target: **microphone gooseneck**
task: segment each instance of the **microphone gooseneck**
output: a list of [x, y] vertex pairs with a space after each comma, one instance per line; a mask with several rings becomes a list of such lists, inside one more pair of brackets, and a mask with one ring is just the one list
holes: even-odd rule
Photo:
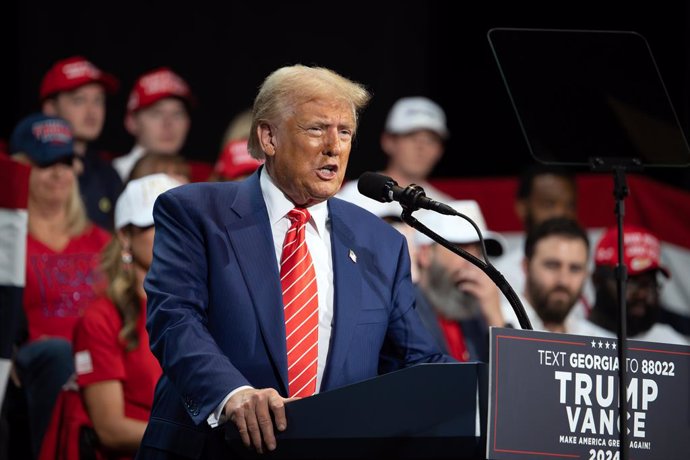
[[360, 177], [358, 181], [358, 189], [361, 194], [380, 202], [386, 202], [397, 201], [406, 210], [412, 212], [418, 209], [428, 209], [446, 215], [457, 215], [457, 212], [451, 207], [427, 197], [422, 187], [414, 184], [405, 187], [401, 187], [391, 178], [381, 174], [370, 172], [365, 172]]

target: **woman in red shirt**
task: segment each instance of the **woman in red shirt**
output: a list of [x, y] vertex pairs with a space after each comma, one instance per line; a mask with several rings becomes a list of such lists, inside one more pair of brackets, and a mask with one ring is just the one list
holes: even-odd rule
[[92, 304], [75, 328], [74, 343], [76, 373], [84, 404], [96, 432], [100, 448], [110, 453], [133, 455], [140, 444], [152, 406], [155, 385], [162, 372], [159, 365], [149, 348], [148, 335], [145, 328], [146, 314], [146, 295], [143, 285], [152, 257], [154, 232], [153, 221], [153, 204], [159, 193], [181, 184], [166, 174], [153, 174], [130, 182], [117, 202], [115, 210], [116, 236], [104, 251], [102, 267], [109, 280], [106, 295]]
[[23, 119], [14, 130], [10, 142], [11, 153], [16, 160], [31, 166], [28, 195], [28, 231], [26, 243], [26, 276], [23, 294], [23, 310], [26, 317], [28, 331], [16, 340], [19, 347], [15, 356], [17, 382], [22, 389], [26, 398], [33, 455], [37, 454], [54, 404], [61, 387], [73, 372], [71, 341], [75, 323], [94, 299], [98, 281], [97, 268], [101, 250], [110, 239], [110, 234], [88, 221], [79, 192], [73, 161], [74, 157], [72, 132], [68, 123], [62, 119], [41, 114], [33, 114]]

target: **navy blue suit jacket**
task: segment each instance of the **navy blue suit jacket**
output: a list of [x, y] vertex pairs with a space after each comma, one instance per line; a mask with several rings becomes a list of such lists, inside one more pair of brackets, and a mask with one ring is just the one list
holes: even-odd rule
[[[197, 183], [172, 189], [158, 197], [154, 211], [156, 226], [153, 262], [145, 282], [148, 299], [148, 327], [151, 347], [165, 373], [157, 385], [152, 413], [142, 446], [196, 458], [218, 449], [208, 444], [222, 442], [221, 436], [213, 436], [206, 419], [231, 390], [242, 385], [264, 388], [270, 387], [287, 397], [287, 366], [284, 319], [278, 267], [270, 224], [257, 173], [243, 182]], [[352, 204], [333, 198], [328, 203], [334, 278], [334, 312], [330, 348], [320, 391], [326, 391], [376, 376], [383, 371], [422, 362], [445, 361], [449, 359], [438, 350], [415, 311], [415, 291], [410, 278], [409, 258], [405, 240], [401, 234], [372, 214]]]

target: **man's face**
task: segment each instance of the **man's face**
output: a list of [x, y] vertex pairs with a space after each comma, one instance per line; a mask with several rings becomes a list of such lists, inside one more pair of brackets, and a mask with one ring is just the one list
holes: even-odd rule
[[165, 98], [128, 116], [127, 127], [131, 134], [136, 137], [138, 145], [142, 146], [146, 151], [165, 154], [176, 154], [182, 149], [190, 126], [190, 120], [184, 103], [176, 98]]
[[440, 135], [428, 130], [421, 130], [406, 134], [393, 134], [387, 133], [383, 135], [381, 143], [384, 151], [390, 158], [390, 168], [400, 172], [404, 176], [413, 178], [417, 181], [425, 181], [443, 154], [443, 143]]
[[562, 324], [581, 294], [587, 275], [587, 267], [588, 253], [586, 245], [583, 240], [557, 235], [552, 235], [539, 240], [535, 246], [533, 257], [529, 260], [525, 260], [526, 279], [525, 288], [525, 295], [545, 324]]
[[70, 91], [60, 92], [54, 99], [46, 102], [48, 109], [44, 108], [44, 112], [63, 118], [70, 123], [75, 139], [87, 142], [95, 141], [100, 135], [104, 124], [106, 111], [104, 87], [97, 83], [91, 83]]
[[[449, 319], [460, 320], [471, 318], [481, 313], [481, 307], [478, 298], [464, 289], [464, 285], [467, 281], [469, 272], [481, 270], [470, 262], [437, 244], [433, 244], [419, 249], [424, 253], [418, 260], [425, 274], [424, 291], [430, 302], [441, 315]], [[476, 257], [481, 257], [481, 250], [478, 243], [457, 245]]]
[[356, 127], [353, 109], [349, 103], [339, 100], [317, 99], [296, 106], [291, 114], [274, 125], [264, 124], [259, 127], [260, 136], [270, 144], [266, 150], [266, 168], [276, 184], [295, 205], [305, 206], [315, 204], [326, 200], [334, 195], [339, 189], [343, 181]]
[[518, 205], [522, 208], [523, 224], [527, 230], [531, 229], [548, 219], [558, 217], [563, 217], [573, 219], [577, 219], [576, 198], [576, 193], [573, 183], [564, 178], [556, 175], [547, 174], [534, 177], [531, 195]]
[[[634, 336], [649, 330], [656, 321], [659, 309], [659, 287], [656, 270], [651, 270], [637, 275], [630, 275], [626, 284], [627, 327], [629, 335]], [[616, 280], [612, 275], [603, 280], [603, 285], [597, 286], [596, 300], [597, 308], [601, 308], [612, 318], [616, 318], [618, 310], [618, 301]]]

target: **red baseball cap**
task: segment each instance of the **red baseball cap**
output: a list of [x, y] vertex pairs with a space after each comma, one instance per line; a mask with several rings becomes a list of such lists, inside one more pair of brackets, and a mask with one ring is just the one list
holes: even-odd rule
[[[624, 262], [630, 275], [634, 276], [652, 270], [659, 270], [668, 278], [670, 274], [669, 270], [660, 264], [660, 243], [657, 237], [644, 228], [631, 225], [624, 225], [623, 232]], [[597, 245], [595, 253], [595, 264], [614, 267], [618, 264], [618, 231], [615, 227], [606, 231]]]
[[108, 93], [115, 93], [119, 86], [118, 80], [112, 75], [104, 72], [82, 56], [74, 56], [57, 62], [48, 70], [43, 79], [40, 88], [40, 99], [45, 100], [46, 98], [59, 92], [69, 91], [90, 83], [100, 83]]
[[252, 157], [248, 151], [246, 139], [241, 139], [228, 142], [222, 150], [214, 167], [214, 171], [219, 175], [226, 179], [232, 180], [242, 176], [247, 175], [255, 171], [263, 162]]
[[147, 107], [164, 98], [173, 97], [179, 98], [191, 105], [195, 105], [195, 100], [188, 85], [182, 78], [167, 67], [162, 67], [141, 75], [136, 82], [129, 96], [127, 107], [127, 111], [131, 113]]

